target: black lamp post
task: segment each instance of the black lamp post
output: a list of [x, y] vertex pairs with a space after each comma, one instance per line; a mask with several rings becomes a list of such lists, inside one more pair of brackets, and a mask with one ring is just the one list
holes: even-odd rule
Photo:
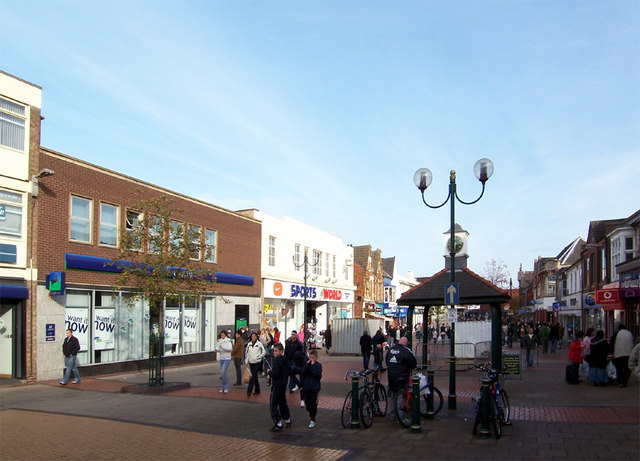
[[305, 248], [304, 253], [304, 259], [302, 263], [298, 264], [294, 255], [293, 259], [293, 263], [296, 268], [300, 268], [304, 266], [304, 290], [303, 297], [304, 295], [303, 314], [303, 328], [304, 344], [303, 344], [305, 352], [307, 351], [308, 334], [307, 321], [307, 288], [308, 266], [314, 266], [318, 265], [319, 261], [314, 261], [313, 265], [308, 262], [308, 248]]
[[[477, 178], [482, 184], [482, 191], [480, 195], [476, 200], [469, 202], [462, 201], [457, 194], [456, 187], [456, 173], [454, 169], [450, 173], [449, 193], [444, 202], [436, 206], [429, 205], [424, 196], [425, 191], [432, 181], [433, 177], [431, 171], [427, 168], [422, 168], [416, 171], [414, 175], [414, 182], [421, 192], [423, 202], [428, 207], [434, 209], [440, 208], [450, 201], [450, 213], [451, 221], [449, 246], [451, 283], [455, 283], [455, 256], [456, 252], [455, 235], [455, 204], [456, 200], [463, 204], [468, 205], [474, 204], [480, 200], [484, 194], [486, 181], [490, 178], [494, 170], [493, 162], [486, 158], [481, 158], [474, 166], [474, 173]], [[456, 409], [455, 370], [455, 322], [453, 322], [451, 327], [450, 356], [450, 374], [448, 404], [448, 409]], [[454, 309], [455, 305], [451, 303], [449, 308]]]

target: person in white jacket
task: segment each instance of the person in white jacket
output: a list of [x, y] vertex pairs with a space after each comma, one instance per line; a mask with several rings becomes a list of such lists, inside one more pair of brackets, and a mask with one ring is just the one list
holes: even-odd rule
[[221, 368], [222, 380], [222, 387], [219, 391], [219, 393], [228, 393], [229, 385], [227, 374], [227, 370], [231, 362], [231, 353], [233, 346], [231, 339], [227, 337], [227, 333], [224, 330], [219, 333], [216, 350], [219, 354], [219, 360]]
[[248, 343], [245, 350], [245, 356], [246, 360], [249, 365], [251, 373], [251, 377], [247, 391], [247, 397], [251, 396], [253, 390], [255, 395], [260, 394], [260, 387], [258, 378], [259, 366], [261, 363], [263, 358], [266, 354], [266, 351], [262, 343], [258, 340], [258, 336], [256, 332], [252, 332]]

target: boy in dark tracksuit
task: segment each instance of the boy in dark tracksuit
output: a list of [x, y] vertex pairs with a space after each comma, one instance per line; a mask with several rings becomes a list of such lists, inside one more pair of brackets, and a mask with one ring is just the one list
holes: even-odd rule
[[286, 357], [283, 354], [283, 348], [282, 344], [278, 343], [274, 345], [273, 355], [274, 357], [272, 367], [269, 373], [271, 379], [270, 410], [271, 416], [274, 422], [274, 426], [270, 429], [273, 432], [283, 431], [283, 421], [288, 428], [291, 424], [290, 413], [286, 399], [286, 392], [289, 374], [289, 368]]
[[304, 399], [306, 408], [309, 413], [311, 420], [308, 427], [312, 429], [315, 425], [315, 420], [317, 413], [317, 401], [319, 392], [321, 388], [322, 369], [322, 365], [317, 361], [318, 355], [314, 349], [309, 352], [309, 360], [302, 366], [301, 376], [304, 392]]

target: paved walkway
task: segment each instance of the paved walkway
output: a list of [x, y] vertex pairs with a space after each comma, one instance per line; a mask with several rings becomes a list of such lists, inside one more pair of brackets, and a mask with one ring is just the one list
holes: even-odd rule
[[[471, 435], [473, 400], [480, 386], [480, 374], [474, 370], [456, 373], [457, 410], [447, 410], [447, 404], [434, 421], [423, 421], [421, 433], [412, 433], [387, 418], [376, 418], [371, 429], [344, 430], [339, 423], [343, 400], [351, 385], [343, 380], [345, 371], [362, 365], [356, 357], [320, 356], [324, 371], [317, 426], [309, 430], [307, 412], [299, 406], [299, 394], [287, 394], [294, 426], [281, 434], [268, 432], [272, 424], [268, 414], [269, 389], [261, 377], [261, 395], [246, 397], [246, 388], [232, 388], [228, 394], [219, 394], [219, 365], [215, 363], [166, 369], [166, 382], [190, 382], [191, 388], [159, 395], [140, 395], [120, 392], [124, 387], [146, 382], [147, 373], [138, 373], [85, 379], [78, 385], [61, 386], [56, 382], [41, 384], [0, 387], [0, 460], [42, 459], [166, 459], [199, 460], [249, 456], [256, 459], [295, 459], [334, 460], [396, 458], [405, 460], [422, 459], [597, 460], [638, 460], [640, 431], [640, 388], [635, 381], [627, 388], [592, 386], [585, 382], [572, 387], [563, 381], [567, 350], [558, 354], [541, 356], [536, 367], [523, 369], [523, 377], [505, 381], [512, 407], [512, 426], [504, 427], [502, 439], [484, 439]], [[448, 393], [448, 367], [436, 372], [436, 384], [446, 397]]]

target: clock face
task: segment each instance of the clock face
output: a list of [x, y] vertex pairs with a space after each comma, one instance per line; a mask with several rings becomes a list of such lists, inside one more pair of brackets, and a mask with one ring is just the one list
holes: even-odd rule
[[[462, 249], [464, 244], [463, 240], [458, 236], [454, 236], [454, 254], [455, 254], [459, 253]], [[449, 238], [447, 242], [447, 248], [451, 253], [451, 239]]]

